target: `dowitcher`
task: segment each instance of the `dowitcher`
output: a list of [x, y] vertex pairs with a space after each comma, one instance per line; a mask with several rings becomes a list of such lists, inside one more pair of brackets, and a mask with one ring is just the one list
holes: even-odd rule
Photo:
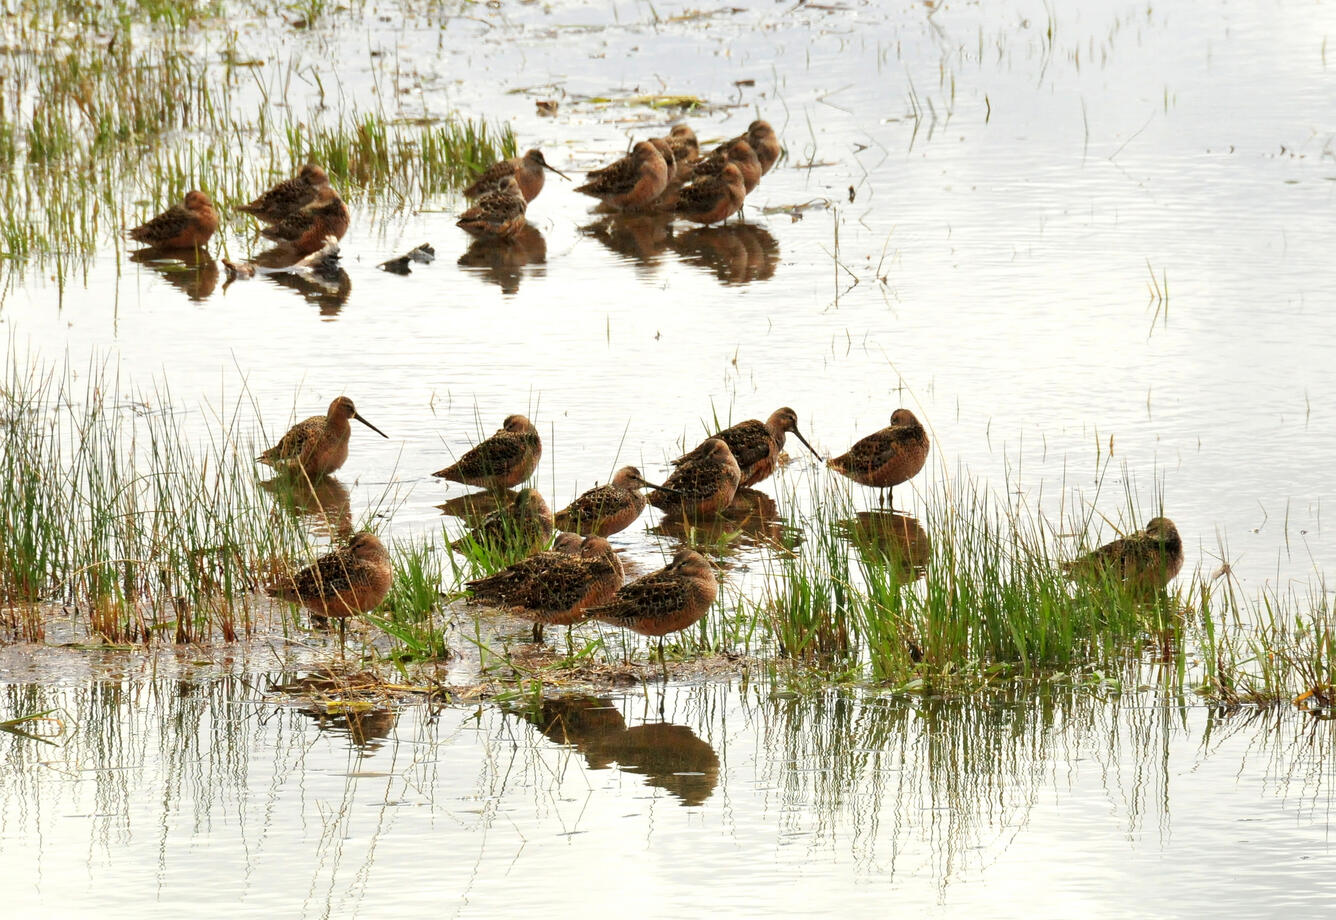
[[185, 196], [182, 203], [173, 206], [142, 224], [127, 231], [133, 240], [162, 249], [178, 249], [204, 247], [218, 227], [218, 216], [208, 195], [198, 190], [190, 190]]
[[[780, 453], [784, 448], [786, 432], [791, 432], [820, 460], [820, 455], [798, 430], [796, 412], [788, 407], [781, 407], [769, 416], [766, 422], [750, 419], [725, 429], [712, 436], [721, 440], [729, 447], [741, 471], [740, 488], [746, 488], [767, 478], [773, 473]], [[700, 459], [706, 450], [707, 441], [672, 462], [675, 467], [688, 461]]]
[[649, 141], [660, 154], [666, 165], [666, 185], [673, 183], [678, 174], [678, 165], [670, 142], [664, 138], [654, 137]]
[[607, 167], [589, 173], [590, 181], [575, 190], [597, 198], [607, 207], [624, 210], [640, 208], [648, 205], [661, 195], [668, 183], [668, 166], [660, 152], [651, 141], [642, 141], [635, 144], [628, 156]]
[[845, 476], [862, 485], [889, 490], [913, 477], [922, 469], [930, 448], [930, 443], [925, 430], [910, 410], [900, 407], [893, 412], [890, 425], [858, 441], [844, 454], [828, 461], [828, 466]]
[[772, 126], [765, 120], [755, 120], [750, 124], [746, 132], [731, 141], [745, 140], [757, 155], [762, 175], [769, 172], [780, 157], [782, 150], [779, 140]]
[[487, 192], [477, 198], [474, 204], [461, 215], [456, 225], [474, 237], [508, 239], [514, 236], [526, 226], [526, 201], [513, 176], [502, 176], [495, 189]]
[[589, 607], [585, 612], [586, 617], [631, 630], [641, 635], [659, 637], [659, 658], [666, 683], [667, 671], [663, 655], [663, 638], [666, 634], [687, 628], [702, 618], [716, 597], [718, 584], [707, 560], [695, 551], [684, 549], [677, 552], [668, 566], [621, 587], [607, 604]]
[[624, 580], [623, 568], [619, 558], [607, 540], [597, 536], [590, 536], [581, 541], [578, 556], [552, 551], [536, 554], [485, 578], [468, 582], [474, 599], [533, 621], [534, 642], [542, 641], [544, 625], [569, 626], [580, 621], [586, 608], [609, 602]]
[[692, 169], [692, 178], [698, 181], [705, 178], [718, 175], [723, 172], [725, 166], [730, 163], [736, 166], [742, 175], [745, 193], [749, 194], [759, 183], [762, 173], [762, 166], [756, 154], [745, 139], [739, 138], [725, 143], [708, 156], [696, 162]]
[[1134, 590], [1155, 591], [1162, 589], [1179, 573], [1185, 558], [1182, 541], [1174, 523], [1166, 517], [1159, 516], [1150, 520], [1144, 529], [1106, 544], [1062, 566], [1065, 571], [1079, 577], [1116, 579]]
[[340, 396], [332, 401], [325, 416], [313, 416], [296, 424], [272, 447], [266, 450], [258, 457], [258, 461], [274, 467], [298, 467], [311, 479], [331, 473], [341, 467], [347, 458], [351, 430], [349, 420], [356, 419], [383, 437], [388, 437], [358, 413], [352, 400], [346, 396]]
[[646, 499], [639, 490], [643, 487], [662, 488], [645, 480], [635, 466], [626, 466], [617, 471], [610, 483], [595, 487], [583, 493], [557, 514], [555, 520], [556, 526], [561, 530], [606, 537], [627, 529], [645, 509]]
[[332, 186], [326, 185], [318, 189], [314, 198], [307, 204], [279, 222], [261, 230], [261, 235], [269, 239], [285, 243], [303, 255], [313, 253], [326, 246], [326, 236], [332, 236], [337, 240], [342, 239], [349, 226], [350, 216], [347, 207]]
[[730, 505], [741, 482], [742, 472], [726, 442], [717, 438], [709, 438], [694, 452], [698, 455], [682, 461], [664, 483], [663, 488], [652, 491], [648, 497], [649, 503], [666, 512], [680, 511], [687, 517], [708, 515], [722, 511]]
[[526, 203], [531, 202], [542, 190], [545, 178], [544, 171], [550, 171], [568, 179], [566, 175], [548, 164], [540, 150], [531, 149], [522, 156], [500, 161], [491, 165], [463, 192], [465, 197], [471, 199], [479, 197], [497, 188], [501, 179], [508, 176], [513, 177]]
[[666, 138], [671, 148], [680, 168], [683, 164], [690, 165], [700, 158], [699, 146], [696, 134], [687, 124], [678, 124], [673, 126], [669, 134]]
[[537, 428], [525, 416], [516, 414], [506, 418], [500, 430], [468, 451], [455, 463], [431, 475], [436, 477], [493, 490], [510, 488], [527, 479], [536, 468], [541, 456], [541, 442]]
[[672, 207], [675, 214], [696, 223], [709, 224], [723, 221], [740, 210], [746, 195], [746, 190], [742, 174], [736, 165], [730, 162], [725, 164], [720, 174], [703, 179], [681, 188]]
[[464, 537], [451, 543], [451, 549], [464, 553], [471, 544], [480, 546], [491, 552], [512, 556], [527, 556], [544, 546], [553, 533], [554, 517], [543, 496], [534, 488], [521, 489], [509, 507], [499, 508], [485, 516], [479, 524]]
[[266, 590], [270, 596], [302, 606], [315, 616], [339, 619], [341, 644], [346, 618], [371, 611], [383, 601], [392, 586], [393, 572], [390, 557], [385, 547], [373, 533], [363, 531], [353, 535], [347, 544], [320, 557], [312, 564], [269, 585]]
[[297, 176], [279, 182], [248, 204], [240, 205], [237, 209], [267, 223], [277, 223], [298, 211], [315, 199], [320, 188], [330, 185], [325, 169], [313, 163], [306, 163], [300, 170]]

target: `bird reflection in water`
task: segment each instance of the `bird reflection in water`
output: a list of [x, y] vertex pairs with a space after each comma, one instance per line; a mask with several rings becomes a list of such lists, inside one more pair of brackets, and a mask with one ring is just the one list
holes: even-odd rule
[[711, 270], [721, 282], [727, 285], [737, 285], [767, 280], [774, 275], [780, 257], [778, 244], [774, 237], [763, 227], [747, 224], [729, 225], [694, 229], [674, 236], [671, 245], [684, 263]]
[[289, 247], [278, 246], [260, 253], [253, 258], [254, 265], [271, 270], [263, 276], [275, 284], [297, 291], [308, 301], [319, 308], [322, 317], [336, 317], [351, 294], [351, 279], [346, 271], [333, 259], [313, 264], [309, 271], [295, 272], [271, 271], [292, 266], [305, 257]]
[[650, 785], [666, 790], [686, 805], [700, 805], [709, 798], [718, 783], [719, 759], [713, 748], [685, 725], [655, 722], [628, 727], [620, 711], [607, 698], [577, 697], [561, 699], [546, 699], [536, 708], [518, 713], [554, 743], [572, 746], [582, 754], [591, 770], [607, 769], [615, 763], [622, 772], [643, 776]]
[[[458, 266], [472, 270], [486, 280], [498, 285], [504, 294], [513, 294], [517, 292], [527, 266], [544, 266], [546, 261], [546, 242], [541, 232], [531, 225], [527, 225], [507, 239], [483, 238], [475, 240], [458, 259]], [[545, 269], [540, 267], [532, 270], [528, 273], [537, 277], [545, 273]]]
[[352, 533], [352, 518], [349, 491], [339, 480], [331, 475], [322, 476], [314, 483], [299, 468], [260, 482], [260, 486], [275, 497], [280, 507], [297, 517], [308, 519], [315, 534], [331, 537], [346, 537]]
[[501, 509], [514, 507], [520, 491], [513, 489], [494, 490], [469, 493], [452, 498], [436, 506], [444, 516], [456, 517], [470, 521], [478, 521], [490, 514]]
[[801, 541], [798, 534], [780, 517], [776, 502], [766, 493], [751, 488], [742, 488], [737, 490], [729, 507], [714, 515], [687, 519], [678, 512], [670, 512], [663, 517], [656, 526], [649, 529], [650, 534], [670, 537], [685, 545], [718, 548], [726, 545], [730, 548], [768, 546], [780, 543], [794, 547]]
[[171, 285], [185, 293], [193, 301], [203, 301], [211, 295], [217, 285], [219, 274], [219, 264], [203, 250], [187, 249], [162, 249], [150, 247], [133, 251], [128, 254], [130, 261], [150, 268]]
[[397, 724], [398, 712], [393, 709], [381, 709], [359, 705], [349, 705], [344, 707], [330, 707], [314, 706], [297, 710], [315, 721], [320, 731], [347, 738], [353, 747], [369, 754], [380, 749]]
[[924, 577], [932, 552], [931, 540], [919, 520], [906, 514], [887, 510], [858, 511], [856, 517], [837, 522], [838, 531], [855, 546], [867, 565], [875, 567], [891, 567], [899, 584], [907, 584]]
[[653, 274], [661, 262], [661, 255], [672, 246], [672, 233], [671, 228], [673, 217], [672, 212], [662, 213], [648, 212], [611, 215], [579, 229], [582, 235], [594, 238], [615, 253], [636, 264], [640, 275], [647, 277]]

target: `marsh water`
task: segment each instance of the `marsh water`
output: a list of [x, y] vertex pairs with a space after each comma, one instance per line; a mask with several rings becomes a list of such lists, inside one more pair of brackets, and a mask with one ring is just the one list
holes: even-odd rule
[[[907, 405], [929, 426], [934, 449], [923, 475], [895, 492], [896, 507], [916, 513], [935, 484], [973, 478], [1039, 514], [1088, 516], [1095, 541], [1164, 509], [1189, 547], [1182, 582], [1227, 564], [1241, 590], [1326, 599], [1336, 535], [1322, 520], [1336, 438], [1332, 241], [1336, 226], [1336, 75], [1327, 62], [1336, 13], [1328, 3], [839, 4], [470, 4], [464, 7], [356, 3], [298, 31], [239, 9], [227, 21], [256, 60], [302, 59], [306, 78], [288, 84], [282, 103], [297, 113], [337, 98], [412, 120], [456, 113], [503, 122], [573, 177], [684, 116], [705, 141], [733, 136], [758, 114], [776, 125], [787, 155], [749, 198], [745, 223], [709, 229], [601, 217], [555, 176], [527, 212], [535, 232], [521, 248], [476, 247], [453, 224], [463, 200], [447, 194], [401, 210], [388, 198], [355, 197], [339, 285], [304, 289], [270, 277], [224, 285], [219, 269], [134, 261], [110, 236], [91, 263], [63, 278], [34, 265], [7, 267], [0, 325], [18, 350], [81, 366], [104, 361], [147, 393], [161, 380], [190, 431], [205, 439], [220, 413], [255, 406], [253, 448], [344, 392], [391, 440], [357, 430], [342, 481], [359, 521], [375, 509], [390, 536], [440, 533], [438, 504], [460, 492], [428, 477], [515, 411], [531, 415], [545, 438], [537, 483], [555, 508], [628, 462], [653, 475], [712, 424], [794, 406], [808, 440], [833, 455]], [[1270, 915], [1332, 903], [1332, 723], [1289, 712], [1218, 714], [1196, 699], [1044, 689], [970, 703], [897, 698], [870, 691], [788, 691], [776, 674], [602, 694], [589, 704], [411, 706], [360, 725], [318, 720], [266, 693], [288, 664], [276, 650], [194, 670], [191, 655], [117, 658], [4, 673], [1, 717], [56, 708], [65, 721], [55, 747], [1, 734], [0, 863], [23, 917], [182, 911], [203, 894], [287, 916], [535, 915], [541, 913], [869, 913], [1133, 916]], [[766, 485], [781, 520], [826, 472], [799, 453]], [[659, 564], [676, 538], [636, 526], [612, 541], [645, 569]], [[401, 277], [375, 267], [426, 240], [439, 257]], [[698, 95], [707, 105], [687, 114], [633, 103], [654, 93]], [[236, 260], [259, 247], [238, 221], [212, 247]], [[730, 565], [736, 585], [764, 569], [764, 547], [744, 545]], [[216, 33], [203, 29], [199, 60], [216, 67]]]

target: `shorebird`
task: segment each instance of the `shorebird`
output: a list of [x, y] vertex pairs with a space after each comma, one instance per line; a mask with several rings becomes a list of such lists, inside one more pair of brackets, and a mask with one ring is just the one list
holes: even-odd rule
[[337, 240], [342, 239], [349, 227], [350, 217], [347, 207], [332, 186], [324, 185], [317, 190], [314, 198], [304, 206], [277, 223], [261, 230], [261, 235], [269, 239], [288, 244], [296, 251], [303, 254], [315, 253], [326, 245], [326, 237], [332, 236]]
[[325, 169], [313, 163], [306, 163], [300, 170], [297, 176], [279, 182], [248, 204], [239, 205], [237, 209], [267, 223], [277, 223], [298, 211], [315, 199], [320, 188], [330, 185]]
[[474, 599], [533, 621], [533, 642], [541, 642], [545, 625], [569, 626], [580, 621], [586, 608], [609, 602], [623, 583], [624, 575], [620, 560], [608, 541], [598, 536], [589, 536], [582, 541], [575, 537], [579, 548], [578, 555], [573, 555], [553, 550], [531, 556], [490, 576], [467, 583]]
[[208, 195], [198, 190], [190, 190], [185, 196], [182, 203], [176, 204], [142, 224], [128, 230], [128, 234], [133, 240], [162, 249], [171, 249], [204, 247], [218, 227], [218, 216]]
[[829, 467], [862, 485], [889, 490], [913, 477], [922, 469], [930, 448], [930, 443], [925, 430], [910, 410], [901, 407], [892, 413], [890, 425], [858, 441], [844, 454], [827, 461]]
[[516, 414], [506, 418], [500, 430], [468, 451], [455, 463], [431, 475], [441, 478], [494, 490], [510, 488], [527, 479], [537, 466], [541, 455], [541, 441], [537, 429], [525, 416]]
[[648, 497], [649, 503], [666, 512], [680, 510], [685, 517], [705, 516], [724, 510], [731, 504], [742, 478], [742, 472], [728, 445], [718, 438], [709, 438], [694, 451], [698, 455], [689, 459], [684, 458], [665, 482], [663, 488], [652, 491]]
[[753, 150], [758, 158], [762, 175], [768, 173], [780, 157], [782, 150], [779, 140], [772, 126], [764, 120], [755, 120], [748, 126], [748, 131], [722, 146], [737, 140], [745, 140]]
[[[709, 224], [723, 221], [740, 210], [746, 195], [745, 183], [741, 172], [734, 163], [726, 163], [719, 175], [708, 177], [681, 188], [671, 208], [675, 214], [696, 223]], [[664, 207], [668, 206], [665, 200]]]
[[554, 530], [553, 514], [541, 494], [536, 489], [526, 488], [519, 491], [512, 504], [504, 508], [499, 508], [485, 516], [479, 524], [464, 537], [451, 543], [451, 548], [458, 552], [466, 552], [471, 545], [481, 546], [492, 553], [499, 553], [512, 558], [526, 556], [544, 547]]
[[719, 175], [727, 164], [731, 163], [737, 167], [743, 178], [745, 192], [749, 194], [759, 183], [762, 173], [762, 166], [756, 154], [745, 139], [739, 138], [728, 142], [718, 148], [708, 156], [703, 158], [695, 163], [692, 170], [692, 179], [697, 180]]
[[492, 164], [469, 186], [462, 192], [466, 198], [473, 199], [497, 188], [501, 179], [510, 175], [515, 180], [527, 204], [537, 197], [544, 185], [544, 171], [551, 171], [569, 180], [568, 176], [548, 164], [539, 149], [530, 149], [521, 157], [515, 157]]
[[635, 466], [627, 466], [618, 470], [610, 483], [598, 486], [583, 493], [555, 516], [555, 526], [561, 530], [606, 537], [627, 529], [645, 509], [646, 499], [639, 490], [643, 487], [658, 489], [662, 487], [646, 481]]
[[266, 450], [258, 457], [258, 461], [274, 467], [298, 467], [311, 479], [331, 473], [341, 467], [347, 458], [351, 430], [349, 420], [356, 419], [383, 437], [388, 437], [358, 413], [352, 400], [346, 396], [338, 396], [330, 405], [325, 416], [312, 416], [298, 423], [288, 430], [276, 445]]
[[591, 172], [587, 184], [577, 187], [576, 191], [598, 198], [608, 207], [623, 210], [640, 208], [648, 205], [661, 195], [668, 183], [668, 166], [661, 153], [651, 141], [642, 141], [635, 144], [630, 154], [607, 167]]
[[1150, 520], [1144, 529], [1106, 544], [1072, 561], [1063, 564], [1063, 570], [1077, 577], [1117, 580], [1133, 590], [1156, 591], [1164, 588], [1180, 571], [1184, 560], [1182, 541], [1174, 523], [1166, 517], [1159, 516]]
[[673, 126], [666, 138], [678, 163], [680, 172], [681, 166], [691, 164], [700, 158], [699, 146], [696, 134], [687, 124], [679, 124]]
[[[721, 440], [729, 447], [741, 471], [740, 489], [749, 487], [769, 477], [774, 472], [779, 454], [784, 449], [786, 432], [791, 432], [820, 460], [820, 455], [798, 430], [796, 412], [788, 407], [781, 407], [769, 416], [766, 422], [750, 419], [725, 429], [712, 436]], [[703, 443], [672, 462], [675, 467], [702, 457], [707, 447]]]
[[457, 221], [456, 225], [474, 237], [510, 239], [526, 226], [525, 210], [527, 204], [518, 184], [512, 176], [502, 176], [494, 189], [479, 196], [473, 206], [466, 210]]
[[659, 637], [659, 659], [666, 683], [667, 671], [663, 653], [663, 638], [666, 634], [687, 628], [702, 618], [716, 597], [718, 584], [707, 560], [693, 550], [683, 549], [677, 552], [668, 566], [621, 587], [608, 603], [587, 608], [585, 617], [631, 630], [642, 635]]
[[320, 557], [312, 564], [267, 586], [266, 591], [270, 596], [305, 607], [313, 616], [339, 619], [341, 648], [346, 618], [371, 611], [383, 601], [392, 586], [393, 570], [389, 554], [379, 539], [371, 532], [363, 531], [353, 535], [347, 544]]

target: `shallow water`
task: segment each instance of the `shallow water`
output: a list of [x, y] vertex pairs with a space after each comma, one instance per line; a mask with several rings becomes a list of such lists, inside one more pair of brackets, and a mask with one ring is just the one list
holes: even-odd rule
[[0, 735], [9, 781], [0, 787], [0, 854], [16, 916], [51, 917], [90, 913], [111, 917], [178, 912], [201, 900], [293, 916], [527, 916], [625, 912], [657, 917], [716, 910], [742, 915], [866, 915], [877, 905], [926, 916], [1186, 916], [1219, 909], [1236, 916], [1272, 916], [1326, 906], [1333, 896], [1331, 724], [1288, 713], [1221, 715], [1146, 697], [1102, 698], [1064, 690], [951, 704], [832, 692], [800, 697], [733, 682], [548, 702], [534, 712], [448, 707], [323, 720], [262, 697], [272, 673], [236, 679], [168, 679], [4, 688], [7, 707], [60, 707], [67, 729], [54, 748]]
[[[1125, 527], [1163, 508], [1183, 532], [1189, 555], [1180, 583], [1227, 560], [1246, 589], [1315, 585], [1336, 560], [1336, 533], [1321, 524], [1335, 442], [1331, 241], [1336, 176], [1326, 38], [1336, 25], [1330, 6], [1294, 4], [832, 4], [830, 9], [767, 3], [676, 21], [691, 5], [546, 3], [405, 14], [389, 3], [297, 33], [233, 19], [256, 55], [301, 53], [356, 105], [370, 107], [391, 86], [407, 115], [487, 114], [574, 176], [669, 123], [667, 112], [581, 101], [582, 96], [693, 92], [712, 105], [688, 117], [704, 140], [732, 136], [760, 112], [777, 126], [788, 154], [748, 201], [747, 225], [706, 232], [597, 218], [569, 185], [552, 177], [528, 213], [537, 233], [520, 252], [473, 248], [452, 223], [463, 202], [446, 196], [404, 215], [361, 201], [343, 248], [347, 282], [332, 291], [161, 270], [106, 247], [86, 275], [59, 284], [36, 269], [6, 278], [0, 324], [20, 349], [83, 367], [96, 352], [145, 389], [162, 379], [198, 434], [235, 403], [259, 407], [256, 445], [345, 392], [390, 441], [357, 430], [342, 481], [359, 522], [389, 488], [391, 536], [437, 529], [440, 502], [461, 492], [428, 477], [515, 411], [535, 417], [546, 443], [537, 482], [554, 508], [628, 462], [652, 476], [711, 423], [796, 407], [805, 435], [833, 454], [907, 404], [930, 426], [934, 447], [926, 472], [896, 493], [896, 506], [920, 515], [933, 485], [972, 475], [1057, 520], [1086, 505]], [[358, 727], [317, 721], [262, 694], [278, 665], [193, 677], [188, 654], [169, 669], [110, 658], [51, 686], [26, 671], [0, 685], [0, 719], [60, 706], [68, 728], [55, 748], [0, 733], [9, 780], [0, 785], [0, 864], [22, 916], [184, 911], [204, 894], [288, 916], [532, 915], [542, 913], [869, 913], [869, 905], [921, 915], [1183, 916], [1211, 908], [1257, 917], [1331, 902], [1331, 724], [1289, 714], [1230, 716], [1144, 697], [1105, 699], [1055, 690], [963, 705], [833, 693], [787, 699], [767, 681], [678, 687], [659, 692], [612, 694], [561, 744], [525, 718], [490, 707], [405, 710]], [[677, 544], [652, 514], [613, 541], [646, 568]], [[822, 470], [796, 450], [794, 464], [763, 487], [787, 514]], [[426, 240], [439, 259], [400, 278], [375, 265]], [[234, 259], [260, 247], [236, 230], [214, 247]], [[742, 545], [733, 578], [764, 555], [755, 542]], [[299, 84], [287, 104], [314, 105], [314, 83]], [[537, 99], [559, 100], [555, 119], [536, 114]]]

